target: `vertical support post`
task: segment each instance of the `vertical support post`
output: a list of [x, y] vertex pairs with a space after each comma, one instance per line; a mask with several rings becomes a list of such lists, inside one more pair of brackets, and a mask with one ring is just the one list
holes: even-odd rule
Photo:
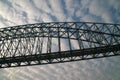
[[61, 46], [60, 41], [61, 43], [60, 38], [60, 27], [58, 25], [57, 29], [58, 27], [58, 50], [59, 48], [58, 52], [59, 50], [60, 62], [61, 60]]
[[67, 30], [68, 39], [70, 52], [71, 57], [71, 61], [73, 58], [71, 52], [72, 54], [72, 48], [70, 38], [69, 31], [70, 33], [69, 28], [69, 27], [68, 25], [66, 30]]
[[51, 43], [52, 40], [50, 32], [51, 34], [50, 29], [50, 27], [48, 27], [48, 35], [47, 48], [47, 52], [48, 56], [48, 60], [51, 64], [51, 59], [50, 52], [51, 54], [51, 49], [52, 45], [51, 47], [52, 41]]
[[[81, 37], [82, 33], [80, 36], [80, 31], [79, 30], [83, 24], [81, 26], [77, 26], [77, 22], [75, 25], [76, 29], [76, 37], [79, 45], [79, 49], [83, 49], [84, 48], [82, 40], [81, 41]], [[82, 58], [84, 58], [84, 55], [82, 55]], [[82, 52], [81, 54], [83, 54]]]
[[[79, 31], [79, 30], [83, 24], [81, 26], [77, 26], [77, 23], [75, 24], [76, 28], [76, 37], [78, 41], [79, 47], [81, 49], [83, 49], [84, 48], [83, 43], [81, 39], [81, 38], [83, 34]], [[81, 35], [79, 34], [81, 33]]]

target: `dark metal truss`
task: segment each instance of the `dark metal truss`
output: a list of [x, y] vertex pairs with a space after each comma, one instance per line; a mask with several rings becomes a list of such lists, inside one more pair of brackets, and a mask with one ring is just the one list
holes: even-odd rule
[[54, 22], [50, 23], [43, 23], [35, 24], [21, 25], [12, 27], [2, 28], [0, 30], [0, 68], [11, 67], [24, 66], [28, 66], [42, 64], [48, 64], [57, 63], [68, 62], [72, 61], [85, 60], [99, 58], [105, 57], [114, 56], [120, 55], [120, 24], [99, 23], [86, 22]]

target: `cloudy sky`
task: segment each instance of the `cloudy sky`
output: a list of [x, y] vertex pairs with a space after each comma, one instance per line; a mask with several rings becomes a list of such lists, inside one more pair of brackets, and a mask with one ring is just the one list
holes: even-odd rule
[[[35, 23], [48, 22], [62, 22], [67, 21], [65, 22], [71, 21], [75, 21], [80, 22], [78, 21], [95, 22], [99, 22], [116, 23], [120, 23], [120, 0], [0, 0], [0, 28], [5, 27], [18, 25]], [[98, 59], [86, 61], [82, 61], [66, 63], [43, 65], [34, 66], [30, 67], [22, 67], [12, 68], [0, 69], [0, 79], [5, 80], [89, 80], [119, 80], [120, 78], [119, 73], [120, 75], [120, 61], [119, 63], [120, 57], [118, 56], [116, 57], [112, 57], [108, 58]]]

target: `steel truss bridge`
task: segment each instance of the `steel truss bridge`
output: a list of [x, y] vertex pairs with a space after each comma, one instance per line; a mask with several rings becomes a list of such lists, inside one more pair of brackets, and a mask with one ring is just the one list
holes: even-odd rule
[[48, 64], [58, 63], [74, 61], [84, 60], [100, 58], [105, 57], [116, 56], [120, 55], [120, 24], [99, 23], [85, 22], [52, 22], [50, 23], [43, 23], [31, 24], [15, 26], [11, 27], [1, 28], [0, 31], [0, 68], [12, 67], [25, 66]]

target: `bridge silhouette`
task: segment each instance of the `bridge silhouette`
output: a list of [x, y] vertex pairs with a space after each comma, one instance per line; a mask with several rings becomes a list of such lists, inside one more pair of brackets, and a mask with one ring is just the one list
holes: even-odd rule
[[30, 24], [14, 26], [12, 27], [0, 28], [0, 68], [18, 67], [23, 66], [41, 65], [46, 64], [50, 64], [67, 62], [84, 60], [100, 58], [114, 56], [119, 56], [120, 54], [120, 24], [103, 23], [83, 22], [52, 22], [50, 23], [42, 23]]

